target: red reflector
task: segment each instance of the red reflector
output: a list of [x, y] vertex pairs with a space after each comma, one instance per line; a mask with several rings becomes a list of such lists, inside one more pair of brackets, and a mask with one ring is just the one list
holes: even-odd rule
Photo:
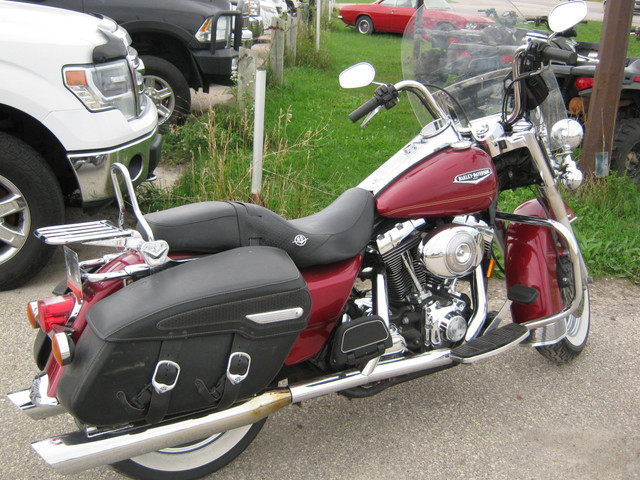
[[69, 317], [72, 312], [76, 302], [75, 298], [71, 293], [63, 296], [54, 297], [44, 300], [38, 301], [38, 318], [40, 327], [47, 333], [51, 330], [52, 326], [56, 324], [62, 324], [66, 323]]
[[451, 44], [460, 42], [459, 41], [459, 39], [451, 37], [450, 38], [449, 36], [448, 41]]
[[466, 50], [460, 50], [459, 53], [462, 56], [470, 58], [471, 56], [470, 51]]
[[507, 54], [503, 54], [501, 57], [502, 62], [505, 63], [510, 63], [513, 61], [513, 57], [512, 56]]
[[593, 87], [594, 82], [594, 78], [592, 77], [580, 77], [575, 80], [574, 84], [576, 87], [578, 91], [579, 91]]

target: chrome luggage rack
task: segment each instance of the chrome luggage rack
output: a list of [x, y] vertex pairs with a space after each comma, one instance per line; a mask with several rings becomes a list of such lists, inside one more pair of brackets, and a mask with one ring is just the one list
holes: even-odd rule
[[[111, 166], [111, 177], [119, 207], [119, 217], [117, 226], [107, 220], [102, 220], [38, 228], [35, 233], [36, 237], [50, 245], [60, 245], [65, 246], [65, 259], [68, 271], [79, 271], [84, 268], [90, 268], [105, 264], [120, 254], [109, 254], [97, 259], [78, 262], [77, 255], [67, 253], [67, 245], [74, 243], [88, 245], [110, 247], [120, 250], [134, 250], [140, 253], [146, 264], [127, 266], [124, 270], [105, 274], [95, 274], [81, 271], [82, 280], [93, 282], [144, 275], [151, 273], [151, 268], [160, 266], [170, 261], [168, 257], [169, 247], [165, 240], [155, 240], [151, 229], [141, 211], [138, 204], [129, 172], [124, 165], [116, 163]], [[122, 175], [136, 220], [145, 234], [146, 241], [138, 230], [124, 228], [125, 203], [117, 176], [118, 172]]]
[[40, 228], [35, 233], [36, 237], [42, 240], [49, 245], [67, 245], [73, 243], [90, 243], [103, 240], [122, 239], [139, 235], [136, 231], [117, 227], [107, 220], [52, 226]]

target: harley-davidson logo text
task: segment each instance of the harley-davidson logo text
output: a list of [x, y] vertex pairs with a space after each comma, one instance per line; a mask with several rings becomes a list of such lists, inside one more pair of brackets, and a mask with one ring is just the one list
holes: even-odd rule
[[469, 172], [456, 176], [453, 183], [477, 184], [492, 175], [492, 170], [489, 168]]

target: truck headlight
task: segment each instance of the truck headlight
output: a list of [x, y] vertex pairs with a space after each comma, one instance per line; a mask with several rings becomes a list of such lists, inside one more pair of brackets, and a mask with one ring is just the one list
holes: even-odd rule
[[63, 68], [63, 78], [66, 87], [80, 99], [87, 109], [94, 112], [112, 109], [119, 109], [128, 120], [136, 117], [136, 94], [134, 84], [127, 61], [125, 59], [98, 65], [84, 66], [68, 66]]
[[[231, 17], [223, 15], [218, 18], [215, 33], [215, 42], [227, 41], [230, 37], [231, 29]], [[210, 43], [212, 40], [212, 30], [214, 22], [214, 17], [208, 17], [195, 34], [195, 38], [202, 43]]]

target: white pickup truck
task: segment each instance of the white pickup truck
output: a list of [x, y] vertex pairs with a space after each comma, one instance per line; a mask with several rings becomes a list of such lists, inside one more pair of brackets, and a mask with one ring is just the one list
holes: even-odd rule
[[157, 112], [153, 103], [144, 93], [143, 66], [131, 44], [129, 35], [112, 20], [56, 8], [0, 0], [0, 145], [0, 290], [16, 287], [32, 278], [49, 260], [53, 250], [34, 237], [33, 231], [42, 226], [63, 223], [64, 200], [78, 198], [85, 209], [100, 207], [112, 200], [113, 192], [109, 170], [114, 161], [128, 166], [131, 177], [136, 185], [150, 178], [161, 154], [161, 135], [157, 134]]

